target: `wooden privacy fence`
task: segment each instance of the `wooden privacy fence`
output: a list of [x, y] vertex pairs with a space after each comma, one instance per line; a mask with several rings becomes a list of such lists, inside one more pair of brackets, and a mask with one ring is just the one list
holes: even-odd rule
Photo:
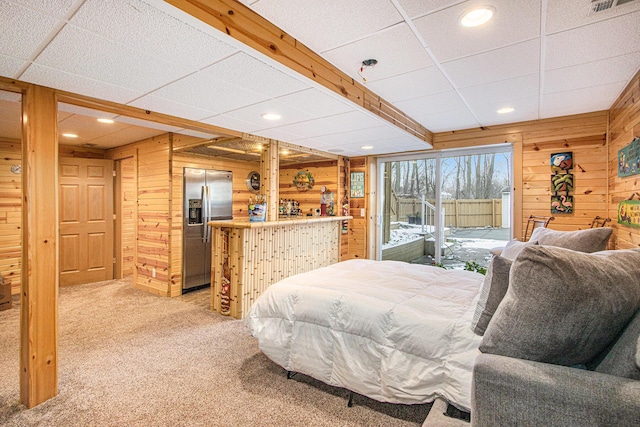
[[[480, 199], [460, 200], [454, 199], [452, 200], [443, 200], [442, 204], [445, 214], [445, 226], [448, 227], [500, 227], [502, 226], [502, 199]], [[399, 197], [397, 200], [397, 205], [392, 208], [392, 221], [409, 222], [421, 224], [420, 216], [421, 210], [421, 200], [416, 198], [403, 198]], [[435, 200], [428, 199], [428, 203], [435, 204]], [[434, 225], [429, 223], [426, 225]]]

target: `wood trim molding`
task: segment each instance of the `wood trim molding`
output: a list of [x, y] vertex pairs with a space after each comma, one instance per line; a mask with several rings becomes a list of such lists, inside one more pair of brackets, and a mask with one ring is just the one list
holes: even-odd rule
[[410, 117], [337, 68], [294, 38], [240, 2], [232, 0], [165, 0], [170, 4], [287, 67], [301, 74], [351, 101], [410, 134], [430, 144], [433, 139], [432, 133]]

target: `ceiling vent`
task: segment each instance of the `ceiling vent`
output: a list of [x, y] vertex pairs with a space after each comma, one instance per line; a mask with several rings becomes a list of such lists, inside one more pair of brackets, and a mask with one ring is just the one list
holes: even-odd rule
[[591, 0], [589, 7], [589, 16], [608, 10], [612, 9], [616, 7], [636, 3], [640, 0]]

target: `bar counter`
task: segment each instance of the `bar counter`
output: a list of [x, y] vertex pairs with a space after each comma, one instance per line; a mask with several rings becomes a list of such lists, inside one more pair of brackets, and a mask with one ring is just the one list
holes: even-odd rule
[[340, 261], [340, 239], [343, 221], [351, 220], [352, 216], [324, 216], [322, 217], [305, 217], [281, 218], [275, 221], [251, 222], [247, 219], [211, 221], [207, 224], [212, 227], [212, 275], [211, 309], [225, 315], [240, 319], [244, 317], [252, 304], [268, 286], [289, 276], [332, 264]]

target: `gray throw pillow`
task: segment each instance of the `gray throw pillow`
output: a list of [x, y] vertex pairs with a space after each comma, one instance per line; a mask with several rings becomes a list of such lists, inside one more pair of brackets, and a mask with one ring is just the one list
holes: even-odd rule
[[509, 241], [506, 245], [502, 251], [500, 255], [501, 256], [510, 260], [514, 260], [517, 256], [525, 247], [538, 244], [538, 242], [533, 240], [526, 242], [522, 242], [514, 239]]
[[640, 335], [640, 310], [638, 310], [615, 343], [608, 351], [606, 355], [596, 368], [595, 371], [621, 377], [640, 380], [640, 368], [636, 365], [637, 347], [638, 338]]
[[511, 260], [500, 256], [494, 256], [491, 260], [481, 288], [479, 300], [478, 300], [471, 325], [471, 330], [476, 334], [481, 336], [484, 334], [488, 324], [507, 291], [509, 283], [509, 273], [512, 262]]
[[543, 245], [560, 247], [577, 251], [591, 253], [606, 250], [609, 239], [612, 233], [612, 229], [607, 227], [572, 231], [558, 231], [540, 227], [533, 230], [530, 241], [537, 241], [539, 245]]
[[613, 342], [627, 322], [640, 306], [640, 249], [610, 251], [588, 254], [550, 246], [529, 246], [522, 251], [512, 265], [508, 290], [486, 329], [480, 348], [482, 352], [569, 366], [586, 363], [594, 358]]

